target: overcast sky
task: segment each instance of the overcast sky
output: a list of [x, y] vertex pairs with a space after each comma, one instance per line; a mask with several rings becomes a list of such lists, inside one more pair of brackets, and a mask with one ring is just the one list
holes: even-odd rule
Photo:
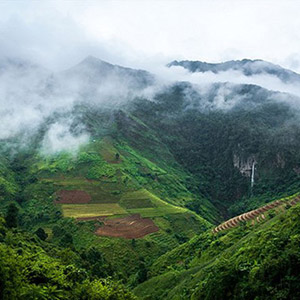
[[144, 0], [134, 1], [125, 0], [121, 1], [6, 1], [0, 0], [0, 57], [9, 56], [28, 58], [43, 64], [53, 70], [60, 70], [74, 65], [88, 55], [92, 55], [112, 63], [149, 69], [155, 65], [164, 64], [174, 59], [186, 59], [213, 62], [246, 58], [260, 58], [300, 72], [300, 1], [277, 0], [263, 1], [224, 0], [190, 1], [148, 1]]

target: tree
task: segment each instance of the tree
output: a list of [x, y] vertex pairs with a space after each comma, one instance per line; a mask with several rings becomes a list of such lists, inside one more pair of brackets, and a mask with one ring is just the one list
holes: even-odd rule
[[48, 236], [46, 232], [45, 232], [43, 228], [39, 227], [35, 232], [36, 235], [43, 241], [45, 241], [46, 240]]
[[18, 226], [18, 216], [19, 210], [15, 203], [12, 203], [8, 206], [5, 218], [6, 224], [8, 228], [13, 228]]
[[136, 240], [134, 239], [132, 239], [131, 242], [132, 247], [134, 248], [136, 245]]
[[137, 273], [137, 282], [140, 283], [141, 283], [147, 280], [148, 276], [148, 271], [147, 269], [144, 261], [141, 261], [139, 264], [139, 271]]
[[67, 234], [64, 234], [60, 241], [60, 246], [67, 247], [72, 247], [73, 245], [73, 238], [71, 234], [69, 233], [65, 233]]

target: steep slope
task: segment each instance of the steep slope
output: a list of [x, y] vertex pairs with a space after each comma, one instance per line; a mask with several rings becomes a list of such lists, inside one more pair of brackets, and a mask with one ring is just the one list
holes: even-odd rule
[[[234, 256], [233, 266], [229, 262], [227, 272], [231, 275], [241, 254], [237, 255], [234, 248], [252, 246], [252, 235], [261, 230], [269, 235], [268, 227], [275, 223], [276, 231], [281, 229], [278, 217], [253, 227], [247, 225], [213, 236], [211, 230], [232, 215], [237, 215], [258, 207], [271, 200], [299, 191], [300, 167], [300, 136], [298, 98], [287, 94], [275, 93], [254, 85], [214, 83], [205, 89], [187, 82], [172, 83], [159, 89], [153, 97], [145, 97], [144, 89], [155, 84], [155, 79], [148, 72], [115, 66], [94, 58], [88, 58], [77, 66], [59, 74], [49, 75], [39, 83], [28, 90], [25, 83], [18, 92], [13, 110], [21, 121], [13, 131], [3, 130], [0, 143], [0, 211], [5, 212], [8, 204], [17, 201], [20, 212], [19, 224], [21, 228], [34, 233], [40, 228], [48, 234], [47, 242], [66, 249], [72, 249], [79, 261], [83, 260], [90, 273], [101, 277], [114, 276], [133, 288], [140, 285], [136, 290], [138, 295], [174, 299], [176, 291], [181, 297], [206, 296], [202, 288], [213, 290], [213, 277], [206, 283], [205, 272], [217, 272], [225, 266], [219, 264], [214, 255], [223, 260]], [[237, 290], [232, 291], [223, 277], [218, 277], [229, 296], [240, 294], [239, 281], [235, 282]], [[297, 235], [296, 223], [289, 224], [286, 220], [286, 234]], [[32, 112], [37, 119], [21, 119], [25, 102], [25, 111]], [[195, 249], [204, 252], [198, 257], [193, 258]], [[10, 116], [4, 108], [1, 112], [9, 120]], [[259, 293], [264, 296], [266, 291], [259, 285]], [[296, 208], [287, 213], [293, 219]], [[196, 285], [191, 273], [202, 284]], [[166, 286], [174, 284], [174, 293]], [[34, 100], [34, 107], [30, 106], [30, 99]], [[267, 242], [264, 236], [259, 243]], [[168, 267], [177, 271], [168, 272]]]
[[296, 205], [281, 213], [276, 216], [272, 215], [268, 216], [267, 220], [254, 226], [248, 224], [232, 229], [226, 233], [215, 235], [210, 232], [204, 233], [160, 258], [152, 267], [153, 278], [137, 287], [134, 292], [143, 299], [246, 299], [253, 299], [257, 296], [261, 299], [299, 299], [299, 290], [297, 284], [299, 277], [298, 269], [300, 261], [298, 248], [299, 238], [299, 222], [300, 206]]
[[[91, 136], [90, 142], [82, 146], [77, 153], [61, 152], [56, 154], [46, 155], [39, 152], [39, 142], [32, 144], [32, 148], [19, 151], [10, 162], [12, 172], [22, 183], [23, 189], [20, 193], [19, 201], [21, 209], [20, 225], [28, 230], [36, 231], [40, 226], [49, 233], [51, 242], [59, 245], [71, 245], [79, 252], [94, 246], [100, 251], [109, 264], [108, 273], [115, 274], [133, 285], [137, 284], [136, 274], [147, 257], [147, 266], [156, 258], [211, 226], [209, 222], [186, 208], [186, 204], [196, 199], [202, 203], [201, 211], [205, 219], [216, 222], [219, 217], [213, 205], [206, 199], [194, 193], [187, 188], [192, 176], [178, 165], [165, 145], [161, 142], [143, 125], [144, 139], [135, 137], [135, 144], [130, 144], [130, 139], [122, 135], [118, 125], [125, 114], [119, 111], [115, 112], [116, 116], [107, 123], [100, 121], [106, 118], [107, 111], [97, 113], [103, 118], [91, 118], [90, 111], [81, 106], [80, 115], [81, 121], [87, 120]], [[141, 130], [142, 124], [126, 115], [128, 134], [132, 136]], [[118, 222], [125, 222], [122, 231], [126, 225], [126, 233], [122, 236], [118, 230]], [[6, 198], [0, 203], [0, 210], [4, 211], [10, 199]], [[107, 130], [102, 131], [102, 124], [106, 124]], [[109, 117], [115, 113], [109, 110]], [[146, 228], [152, 224], [151, 230]], [[65, 239], [71, 241], [65, 244]], [[130, 129], [132, 125], [136, 131]]]
[[111, 64], [91, 56], [89, 56], [77, 65], [56, 75], [56, 84], [59, 86], [63, 85], [64, 92], [71, 97], [75, 97], [76, 101], [97, 104], [101, 103], [101, 106], [118, 106], [122, 105], [133, 98], [145, 89], [155, 83], [155, 77], [147, 71], [133, 69]]
[[[235, 202], [250, 196], [260, 196], [266, 193], [270, 193], [268, 197], [284, 192], [289, 188], [297, 190], [299, 181], [299, 175], [298, 168], [300, 160], [299, 143], [299, 127], [298, 123], [299, 113], [297, 109], [289, 104], [289, 96], [271, 92], [256, 86], [250, 85], [229, 86], [229, 92], [222, 99], [224, 106], [215, 106], [219, 101], [217, 96], [220, 89], [224, 88], [223, 84], [213, 85], [208, 93], [203, 94], [199, 93], [196, 87], [188, 83], [177, 83], [156, 96], [155, 101], [139, 100], [132, 105], [131, 113], [142, 121], [154, 131], [158, 133], [158, 137], [167, 145], [177, 161], [197, 179], [197, 191], [221, 207], [228, 208], [235, 204], [235, 215], [239, 209]], [[250, 180], [253, 164], [255, 164], [254, 187], [250, 188]], [[242, 205], [251, 205], [247, 201]]]
[[15, 179], [14, 173], [10, 168], [10, 164], [9, 159], [6, 158], [5, 155], [1, 154], [0, 157], [0, 201], [3, 201], [5, 198], [12, 199], [16, 196], [19, 190], [19, 187]]

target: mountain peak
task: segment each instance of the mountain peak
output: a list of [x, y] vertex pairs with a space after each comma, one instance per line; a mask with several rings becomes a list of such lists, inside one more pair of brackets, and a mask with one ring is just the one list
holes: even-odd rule
[[94, 56], [90, 55], [88, 56], [79, 63], [78, 65], [100, 65], [100, 64], [102, 65], [113, 66], [113, 65]]

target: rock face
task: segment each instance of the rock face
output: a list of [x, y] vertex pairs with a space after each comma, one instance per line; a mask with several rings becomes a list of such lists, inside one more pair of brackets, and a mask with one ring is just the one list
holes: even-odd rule
[[239, 169], [242, 175], [246, 176], [250, 178], [251, 177], [253, 165], [256, 165], [257, 163], [257, 162], [254, 156], [250, 156], [246, 159], [242, 158], [236, 154], [234, 154], [233, 159], [233, 164], [235, 168]]

